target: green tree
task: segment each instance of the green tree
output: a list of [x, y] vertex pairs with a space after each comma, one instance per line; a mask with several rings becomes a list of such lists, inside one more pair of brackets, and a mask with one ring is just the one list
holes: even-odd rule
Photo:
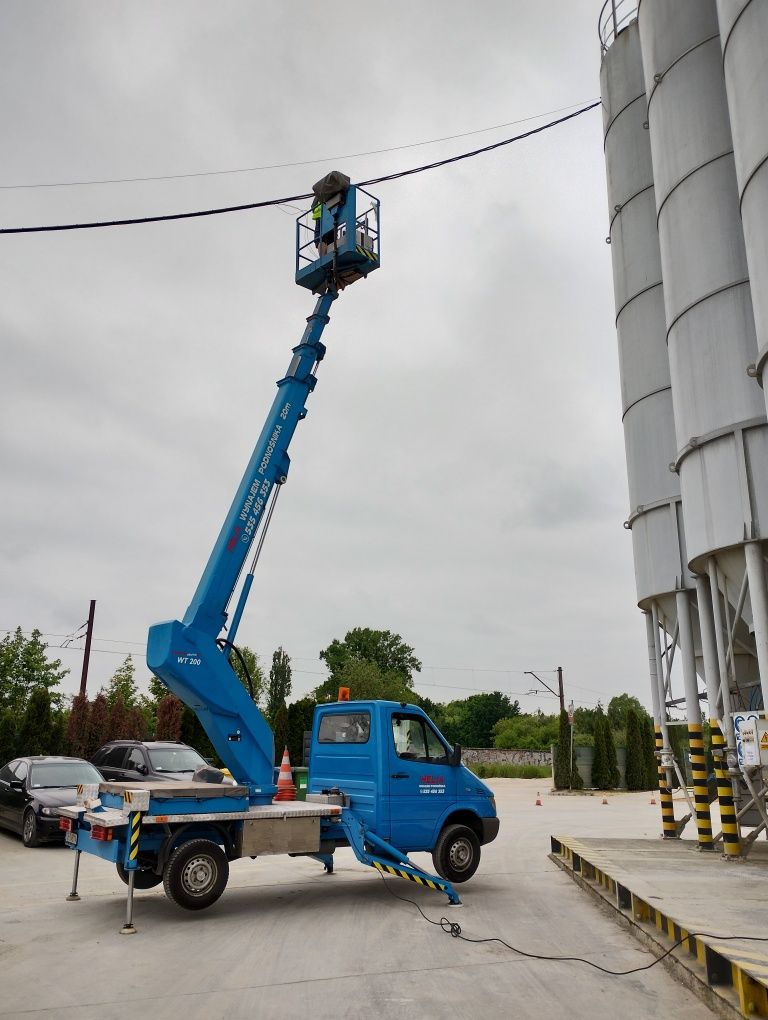
[[109, 740], [112, 739], [110, 727], [110, 708], [104, 691], [100, 691], [91, 704], [87, 724], [87, 735], [83, 756], [91, 758], [98, 749]]
[[644, 719], [639, 714], [634, 707], [630, 706], [626, 713], [626, 779], [627, 787], [630, 791], [647, 789], [645, 752], [644, 754], [643, 725]]
[[286, 704], [291, 692], [292, 682], [292, 674], [289, 655], [280, 647], [273, 654], [272, 666], [270, 670], [265, 713], [267, 719], [274, 730], [275, 720], [279, 709]]
[[0, 767], [16, 757], [18, 741], [17, 738], [17, 730], [14, 713], [10, 710], [0, 711]]
[[76, 757], [89, 757], [89, 727], [90, 705], [86, 695], [77, 694], [73, 697], [67, 725], [66, 738], [66, 744], [69, 754]]
[[445, 734], [452, 743], [458, 742], [464, 747], [484, 748], [493, 746], [494, 727], [500, 720], [513, 718], [520, 715], [520, 707], [517, 701], [513, 703], [507, 695], [497, 691], [491, 693], [479, 693], [450, 704], [445, 714], [445, 719], [449, 733]]
[[133, 707], [136, 703], [138, 696], [138, 688], [135, 678], [135, 667], [130, 654], [115, 672], [107, 684], [105, 691], [106, 699], [111, 709], [114, 705], [116, 700], [120, 695], [126, 709]]
[[143, 713], [141, 709], [138, 705], [134, 705], [127, 709], [126, 730], [128, 739], [143, 741], [147, 738], [146, 721]]
[[532, 714], [521, 714], [515, 717], [500, 720], [494, 727], [494, 746], [498, 748], [508, 748], [538, 750], [549, 750], [551, 746], [557, 742], [559, 731], [559, 720], [557, 715], [546, 715], [540, 711]]
[[421, 662], [415, 657], [413, 648], [405, 643], [400, 636], [389, 631], [374, 630], [369, 628], [355, 628], [347, 632], [342, 642], [335, 638], [328, 647], [319, 653], [319, 658], [326, 662], [330, 673], [328, 681], [318, 688], [319, 695], [318, 700], [335, 700], [338, 687], [343, 684], [342, 676], [347, 666], [352, 662], [365, 661], [376, 665], [383, 676], [393, 671], [401, 675], [409, 689], [413, 687], [413, 673], [421, 670]]
[[610, 729], [601, 705], [598, 704], [595, 717], [594, 732], [594, 755], [592, 769], [592, 780], [594, 788], [606, 790], [612, 788], [612, 775], [607, 743], [607, 734], [610, 734]]
[[118, 690], [109, 709], [109, 720], [108, 731], [110, 740], [124, 739], [128, 739], [128, 709], [125, 703], [122, 692]]
[[[408, 703], [413, 701], [414, 693], [401, 674], [394, 671], [383, 673], [374, 662], [353, 660], [347, 663], [339, 678], [339, 685], [349, 688], [351, 700], [388, 700]], [[316, 699], [320, 700], [321, 692], [325, 692], [324, 700], [336, 700], [338, 690], [334, 689], [332, 699], [328, 697], [327, 684], [323, 684], [313, 692]]]
[[222, 763], [207, 734], [194, 711], [184, 704], [182, 711], [181, 740], [199, 752], [203, 758], [211, 760], [216, 766], [220, 767]]
[[41, 687], [49, 691], [52, 704], [58, 707], [61, 702], [61, 695], [55, 689], [70, 671], [62, 668], [61, 660], [48, 661], [46, 654], [47, 646], [41, 639], [41, 631], [34, 629], [30, 638], [26, 638], [18, 626], [13, 634], [8, 633], [0, 642], [0, 709], [13, 709], [19, 717], [24, 712], [33, 691]]
[[612, 730], [617, 731], [625, 730], [627, 726], [627, 714], [630, 709], [634, 710], [639, 717], [645, 717], [647, 712], [636, 697], [623, 693], [612, 698], [608, 704], [606, 715]]
[[57, 711], [52, 711], [52, 720], [49, 745], [49, 753], [53, 755], [62, 755], [66, 754], [66, 737], [67, 715], [63, 710]]
[[645, 770], [646, 785], [645, 789], [650, 790], [655, 790], [658, 786], [658, 764], [655, 753], [655, 733], [653, 720], [649, 715], [644, 723], [643, 730]]
[[250, 695], [248, 679], [250, 675], [252, 690], [252, 700], [257, 704], [261, 702], [265, 687], [265, 678], [256, 653], [247, 646], [238, 646], [239, 658], [236, 653], [232, 652], [229, 660], [236, 675]]
[[183, 704], [178, 698], [168, 692], [159, 702], [157, 709], [157, 722], [155, 736], [156, 740], [177, 741], [181, 740], [181, 735]]
[[615, 788], [619, 786], [620, 782], [620, 773], [618, 767], [616, 748], [616, 743], [612, 729], [606, 716], [604, 724], [605, 734], [605, 741], [610, 772], [610, 788]]
[[51, 743], [53, 724], [51, 705], [51, 698], [47, 688], [39, 687], [32, 692], [21, 725], [19, 735], [19, 746], [22, 752], [27, 755], [47, 754], [51, 753]]
[[294, 702], [288, 706], [287, 735], [287, 742], [292, 764], [297, 766], [305, 764], [303, 755], [304, 745], [304, 731], [311, 731], [316, 703], [313, 698], [307, 697]]
[[562, 710], [559, 715], [559, 731], [555, 757], [554, 783], [556, 789], [564, 789], [569, 788], [571, 780], [570, 745], [570, 729], [567, 712]]
[[574, 722], [575, 744], [577, 735], [582, 738], [587, 737], [591, 739], [586, 742], [588, 746], [593, 746], [593, 740], [595, 727], [596, 713], [596, 709], [581, 707], [577, 707], [574, 712]]
[[288, 736], [288, 711], [284, 701], [277, 709], [272, 726], [274, 736], [275, 750], [275, 757], [274, 764], [278, 765], [281, 763], [285, 747], [287, 746]]
[[149, 692], [149, 697], [157, 703], [159, 703], [161, 699], [170, 693], [168, 688], [166, 685], [160, 678], [153, 674], [151, 674], [148, 682]]

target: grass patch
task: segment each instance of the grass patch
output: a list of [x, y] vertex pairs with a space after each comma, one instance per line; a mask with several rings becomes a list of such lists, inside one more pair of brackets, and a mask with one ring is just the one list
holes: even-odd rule
[[542, 779], [551, 777], [551, 766], [500, 764], [491, 764], [475, 763], [468, 767], [480, 778], [507, 778]]

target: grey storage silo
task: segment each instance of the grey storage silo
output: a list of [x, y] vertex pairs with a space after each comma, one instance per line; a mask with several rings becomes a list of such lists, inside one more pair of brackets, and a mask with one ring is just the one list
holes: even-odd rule
[[[664, 287], [668, 344], [678, 451], [674, 464], [680, 476], [689, 564], [697, 574], [709, 575], [724, 599], [714, 598], [721, 666], [734, 683], [733, 649], [740, 647], [745, 653], [738, 691], [749, 701], [758, 683], [755, 631], [768, 626], [757, 599], [743, 593], [745, 577], [751, 583], [768, 523], [768, 438], [762, 394], [746, 374], [746, 365], [756, 360], [757, 348], [721, 60], [719, 30], [714, 0], [641, 0], [638, 12], [647, 97]], [[768, 662], [761, 667], [763, 695], [768, 691]]]
[[768, 85], [768, 4], [749, 0], [717, 0], [723, 64], [733, 140], [735, 164], [757, 334], [758, 350], [754, 371], [763, 386], [765, 399], [768, 403], [768, 252]]
[[[610, 21], [601, 28], [602, 59], [600, 72], [610, 225], [624, 431], [631, 513], [625, 526], [631, 528], [638, 604], [646, 613], [653, 705], [657, 739], [669, 752], [660, 623], [670, 641], [679, 638], [684, 672], [688, 717], [700, 724], [691, 607], [695, 582], [687, 569], [679, 480], [668, 468], [677, 453], [667, 347], [663, 290], [650, 145], [646, 124], [646, 97], [637, 21], [630, 22], [616, 34]], [[660, 785], [663, 832], [668, 838], [678, 835], [669, 785], [662, 773]], [[710, 849], [713, 841], [707, 803], [702, 805], [698, 831], [701, 846]]]

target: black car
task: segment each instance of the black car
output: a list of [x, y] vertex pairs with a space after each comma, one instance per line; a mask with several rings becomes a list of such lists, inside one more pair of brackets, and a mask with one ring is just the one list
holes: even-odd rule
[[90, 760], [103, 773], [105, 780], [123, 782], [144, 782], [158, 780], [174, 780], [189, 781], [199, 768], [208, 768], [208, 764], [198, 752], [186, 744], [170, 741], [157, 741], [115, 740], [101, 747]]
[[77, 795], [76, 787], [80, 784], [100, 783], [104, 779], [94, 766], [83, 759], [57, 756], [29, 756], [15, 759], [0, 769], [0, 826], [22, 834], [24, 846], [33, 847], [46, 840], [64, 841], [64, 832], [59, 829], [59, 820], [56, 810], [58, 806], [75, 804]]

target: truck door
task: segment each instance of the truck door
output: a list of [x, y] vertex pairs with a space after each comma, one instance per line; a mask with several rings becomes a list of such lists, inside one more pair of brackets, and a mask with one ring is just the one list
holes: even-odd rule
[[391, 842], [401, 850], [428, 850], [432, 848], [437, 820], [457, 797], [457, 768], [449, 765], [449, 750], [424, 715], [403, 711], [392, 713], [389, 740], [389, 775]]

